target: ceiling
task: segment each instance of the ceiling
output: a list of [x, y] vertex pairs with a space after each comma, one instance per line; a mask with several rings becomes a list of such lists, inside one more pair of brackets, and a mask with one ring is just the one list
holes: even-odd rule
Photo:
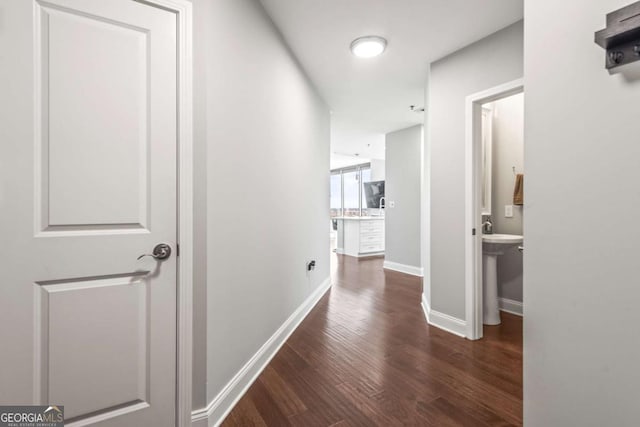
[[[422, 123], [422, 114], [411, 112], [409, 106], [424, 107], [424, 88], [428, 64], [521, 19], [523, 15], [523, 0], [260, 0], [276, 24], [303, 67], [332, 111], [331, 152], [344, 156], [360, 155], [355, 159], [380, 158], [384, 157], [384, 133]], [[355, 58], [348, 49], [352, 40], [363, 35], [380, 35], [388, 40], [387, 50], [379, 57], [368, 59]]]

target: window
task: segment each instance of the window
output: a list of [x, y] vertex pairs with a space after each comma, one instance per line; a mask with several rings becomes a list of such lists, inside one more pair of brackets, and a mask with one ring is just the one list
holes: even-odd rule
[[342, 174], [338, 172], [339, 173], [333, 173], [330, 178], [330, 212], [331, 218], [342, 216]]
[[368, 211], [366, 204], [366, 198], [364, 194], [363, 183], [371, 181], [371, 169], [369, 164], [364, 164], [342, 169], [331, 171], [330, 184], [330, 210], [332, 218], [340, 216], [366, 216]]
[[343, 184], [344, 198], [343, 204], [344, 216], [360, 216], [360, 174], [359, 170], [343, 173]]

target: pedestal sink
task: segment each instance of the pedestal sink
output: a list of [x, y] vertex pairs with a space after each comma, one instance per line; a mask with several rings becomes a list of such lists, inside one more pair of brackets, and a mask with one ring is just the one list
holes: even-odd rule
[[483, 323], [487, 325], [497, 325], [501, 323], [498, 300], [497, 265], [497, 258], [506, 250], [513, 246], [519, 245], [523, 243], [523, 236], [519, 235], [501, 234], [485, 234], [482, 236], [483, 246], [483, 270], [484, 274], [483, 293]]

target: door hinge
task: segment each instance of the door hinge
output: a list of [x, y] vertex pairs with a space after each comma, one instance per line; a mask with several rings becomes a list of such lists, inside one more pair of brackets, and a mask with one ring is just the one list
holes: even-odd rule
[[176, 256], [178, 256], [179, 258], [180, 254], [180, 246], [177, 242], [176, 247]]
[[473, 228], [472, 231], [472, 235], [474, 235], [475, 237], [476, 233], [476, 228]]

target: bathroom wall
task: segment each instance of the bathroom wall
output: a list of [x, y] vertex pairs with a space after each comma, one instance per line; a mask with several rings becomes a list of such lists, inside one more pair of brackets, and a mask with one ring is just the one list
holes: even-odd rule
[[431, 64], [428, 87], [426, 91], [428, 116], [426, 122], [425, 170], [429, 177], [425, 182], [430, 182], [426, 197], [430, 202], [430, 224], [425, 234], [430, 236], [430, 295], [424, 295], [433, 310], [461, 320], [465, 320], [465, 235], [472, 231], [466, 229], [464, 216], [465, 203], [465, 100], [467, 96], [522, 77], [523, 73], [523, 23], [520, 21], [440, 60]]
[[[509, 218], [505, 217], [505, 205], [513, 205], [513, 193], [515, 181], [513, 166], [517, 173], [523, 173], [524, 169], [524, 94], [520, 93], [491, 103], [493, 113], [492, 140], [492, 217], [495, 233], [523, 235], [523, 206], [513, 206], [513, 217]], [[522, 265], [523, 255], [514, 247], [510, 247], [498, 261], [498, 271], [499, 297], [522, 302]]]
[[[417, 272], [421, 270], [420, 222], [421, 164], [422, 124], [386, 134], [386, 171], [385, 194], [386, 205], [385, 212], [385, 266], [393, 268], [404, 268], [408, 271]], [[395, 206], [391, 208], [391, 201]]]
[[594, 32], [606, 27], [606, 14], [629, 4], [628, 0], [535, 0], [525, 2], [525, 151], [526, 173], [525, 187], [526, 209], [524, 220], [526, 247], [524, 258], [524, 425], [529, 427], [558, 426], [598, 427], [603, 426], [637, 426], [640, 419], [639, 390], [640, 270], [639, 266], [640, 216], [640, 144], [638, 140], [638, 120], [640, 93], [640, 62], [635, 62], [613, 74], [604, 69], [605, 51], [594, 43]]

